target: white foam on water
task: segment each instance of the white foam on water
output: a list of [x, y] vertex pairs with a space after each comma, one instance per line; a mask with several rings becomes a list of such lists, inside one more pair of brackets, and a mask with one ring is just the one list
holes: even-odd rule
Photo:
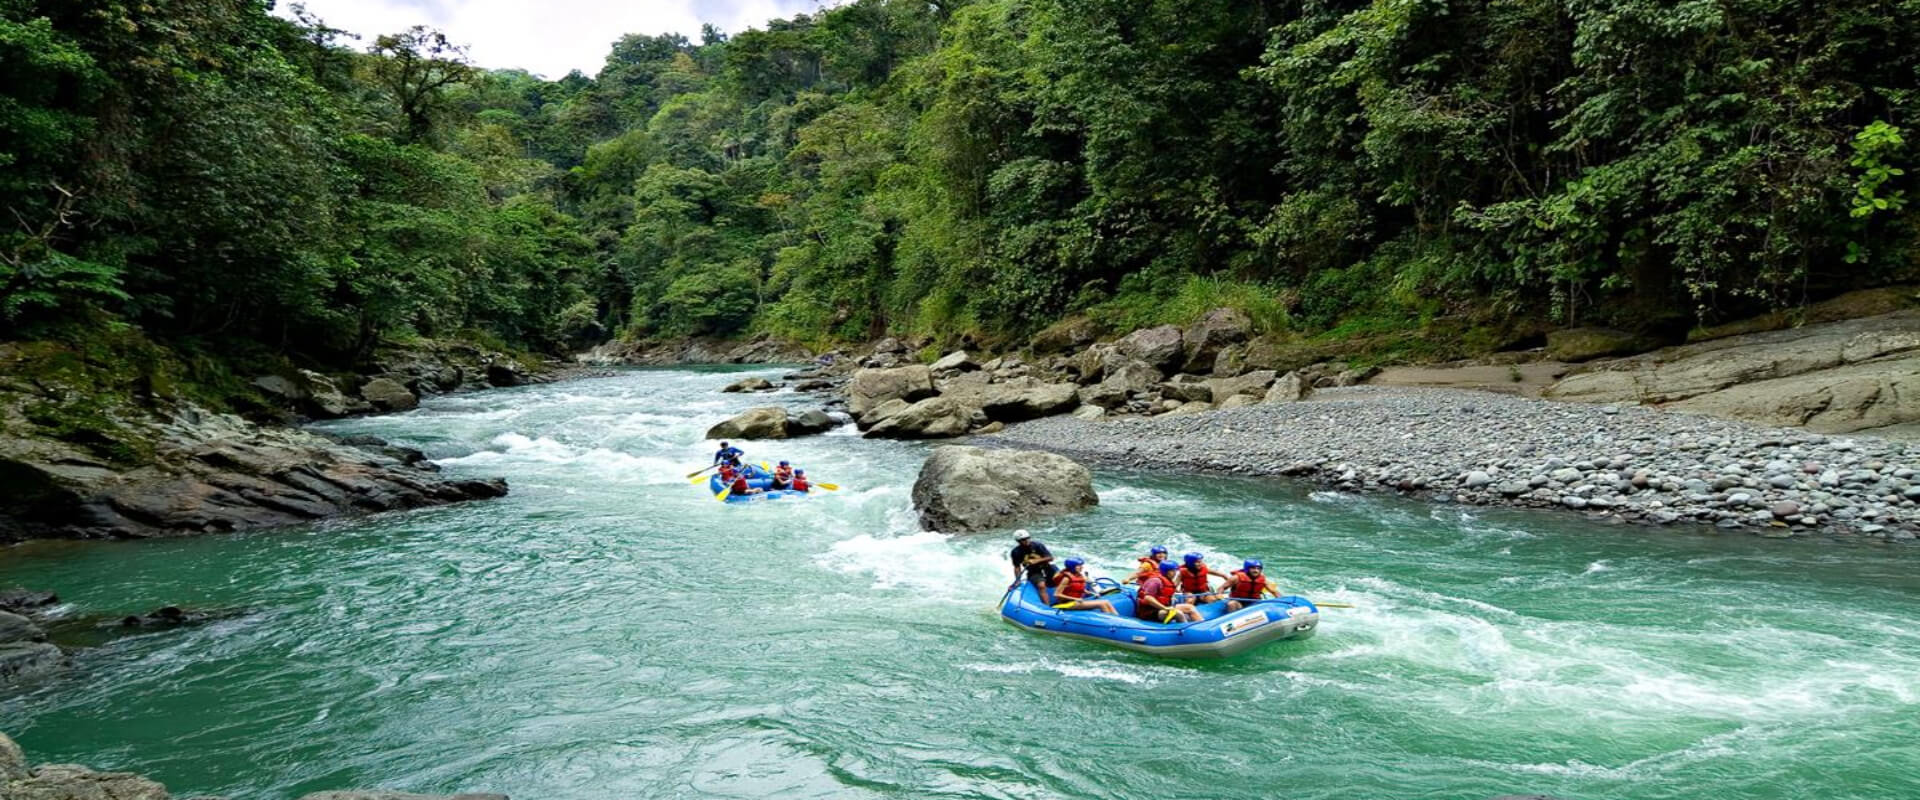
[[1605, 572], [1612, 571], [1613, 567], [1608, 564], [1604, 559], [1589, 564], [1582, 573], [1584, 575], [1590, 575]]
[[1029, 674], [1047, 672], [1070, 678], [1115, 681], [1135, 685], [1151, 686], [1157, 682], [1155, 678], [1138, 668], [1109, 663], [1061, 662], [1050, 659], [1044, 659], [1039, 661], [1008, 664], [969, 663], [961, 665], [962, 669], [977, 672], [1005, 674]]
[[983, 550], [971, 544], [963, 545], [949, 535], [928, 531], [894, 535], [861, 534], [835, 543], [814, 559], [820, 566], [843, 574], [869, 576], [878, 590], [910, 591], [914, 596], [946, 602], [972, 600], [992, 596], [1005, 587], [1002, 579], [1010, 575], [1011, 566], [1003, 566], [996, 552]]

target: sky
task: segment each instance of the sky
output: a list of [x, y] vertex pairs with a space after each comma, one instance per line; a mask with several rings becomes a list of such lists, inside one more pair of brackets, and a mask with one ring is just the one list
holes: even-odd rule
[[[521, 68], [553, 80], [576, 68], [590, 76], [598, 72], [613, 42], [627, 33], [656, 34], [678, 32], [697, 42], [703, 22], [732, 33], [822, 7], [821, 0], [477, 0], [303, 0], [309, 12], [329, 25], [359, 35], [362, 49], [379, 34], [396, 32], [418, 24], [444, 30], [454, 42], [469, 46], [471, 61], [489, 69]], [[279, 0], [275, 13], [287, 17], [294, 0]]]

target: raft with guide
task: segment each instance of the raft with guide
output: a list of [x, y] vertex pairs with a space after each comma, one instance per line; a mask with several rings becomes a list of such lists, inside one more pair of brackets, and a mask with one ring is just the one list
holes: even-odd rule
[[1135, 614], [1137, 587], [1125, 586], [1103, 577], [1091, 580], [1089, 595], [1112, 602], [1118, 614], [1087, 610], [1061, 610], [1046, 604], [1031, 583], [1023, 580], [1008, 589], [999, 609], [1005, 621], [1032, 632], [1073, 637], [1111, 644], [1133, 650], [1172, 657], [1213, 658], [1233, 656], [1269, 642], [1312, 637], [1319, 623], [1319, 607], [1305, 598], [1291, 595], [1244, 602], [1240, 610], [1228, 612], [1226, 600], [1197, 605], [1202, 621], [1161, 623], [1139, 619]]
[[[726, 503], [740, 503], [783, 499], [793, 497], [807, 497], [810, 493], [788, 489], [776, 490], [770, 488], [773, 482], [771, 474], [760, 466], [746, 463], [742, 468], [749, 487], [760, 490], [749, 494], [727, 493], [723, 499]], [[708, 479], [709, 489], [717, 497], [728, 487], [719, 475], [715, 473]]]

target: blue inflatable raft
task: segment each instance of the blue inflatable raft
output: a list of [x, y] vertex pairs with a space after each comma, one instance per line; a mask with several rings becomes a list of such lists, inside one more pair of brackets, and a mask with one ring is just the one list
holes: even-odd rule
[[[783, 499], [791, 497], [807, 497], [810, 493], [790, 490], [769, 490], [772, 483], [771, 476], [761, 467], [749, 464], [744, 467], [750, 487], [763, 491], [745, 495], [729, 494], [724, 501], [728, 503], [741, 503]], [[716, 496], [725, 488], [717, 472], [709, 479], [709, 490]]]
[[1141, 620], [1134, 616], [1136, 587], [1122, 586], [1108, 578], [1097, 578], [1091, 586], [1116, 607], [1118, 615], [1095, 611], [1063, 611], [1042, 603], [1035, 587], [1023, 580], [1008, 592], [1001, 605], [1001, 615], [1007, 622], [1031, 631], [1103, 642], [1134, 650], [1174, 657], [1229, 657], [1272, 641], [1310, 638], [1318, 627], [1318, 607], [1303, 597], [1289, 596], [1267, 599], [1228, 613], [1225, 600], [1197, 606], [1204, 618], [1201, 622], [1160, 624]]

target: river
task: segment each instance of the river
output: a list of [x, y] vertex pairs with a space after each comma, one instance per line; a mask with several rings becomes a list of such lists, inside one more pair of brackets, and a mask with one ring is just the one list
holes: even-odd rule
[[125, 614], [169, 603], [246, 612], [203, 627], [133, 636], [80, 653], [67, 676], [0, 696], [0, 723], [35, 759], [146, 773], [182, 796], [203, 792], [253, 800], [342, 787], [502, 791], [522, 800], [652, 797], [1014, 798], [1091, 797], [1482, 798], [1530, 791], [1572, 798], [1887, 798], [1920, 796], [1920, 553], [1908, 548], [1601, 526], [1567, 515], [1435, 506], [1265, 482], [1097, 472], [1098, 510], [1032, 527], [1045, 543], [1117, 577], [1150, 542], [1206, 551], [1217, 567], [1260, 556], [1286, 590], [1357, 607], [1325, 610], [1319, 636], [1220, 662], [1181, 662], [1022, 632], [1000, 622], [993, 608], [1009, 576], [1006, 534], [951, 536], [917, 531], [908, 493], [927, 444], [860, 440], [850, 429], [787, 443], [748, 443], [751, 459], [788, 458], [843, 490], [800, 501], [727, 506], [681, 477], [710, 457], [703, 430], [740, 409], [773, 401], [806, 408], [808, 397], [719, 395], [720, 384], [765, 370], [634, 370], [613, 377], [437, 398], [415, 412], [331, 423], [330, 431], [376, 434], [426, 450], [451, 473], [508, 478], [512, 495], [495, 501], [268, 532], [127, 543], [42, 542], [0, 551], [0, 584], [55, 589], [76, 608]]

